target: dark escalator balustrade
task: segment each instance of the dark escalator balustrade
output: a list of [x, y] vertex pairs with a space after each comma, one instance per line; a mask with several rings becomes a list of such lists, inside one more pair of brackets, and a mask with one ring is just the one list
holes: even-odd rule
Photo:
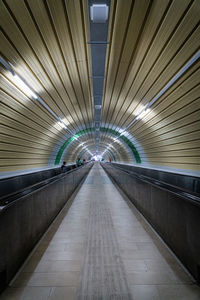
[[47, 170], [25, 175], [12, 177], [7, 179], [2, 179], [0, 182], [1, 189], [0, 208], [0, 244], [4, 246], [0, 246], [0, 276], [1, 280], [0, 289], [2, 291], [12, 278], [35, 245], [47, 229], [74, 191], [85, 178], [93, 164], [94, 163], [88, 163], [78, 168], [74, 168], [70, 165], [64, 174], [60, 174], [60, 169]]
[[198, 282], [200, 282], [200, 217], [200, 194], [199, 190], [200, 182], [200, 178], [196, 177], [153, 170], [120, 164], [101, 163], [107, 173], [127, 195], [132, 202], [144, 216], [163, 239]]

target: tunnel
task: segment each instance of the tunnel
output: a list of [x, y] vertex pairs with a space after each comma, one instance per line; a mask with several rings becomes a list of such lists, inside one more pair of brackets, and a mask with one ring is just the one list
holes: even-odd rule
[[200, 0], [0, 0], [0, 212], [0, 299], [5, 300], [152, 300], [165, 300], [200, 299]]

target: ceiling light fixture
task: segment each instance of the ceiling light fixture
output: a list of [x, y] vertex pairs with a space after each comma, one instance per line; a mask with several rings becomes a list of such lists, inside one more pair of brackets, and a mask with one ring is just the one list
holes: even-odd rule
[[150, 110], [149, 108], [146, 108], [143, 110], [142, 111], [136, 118], [136, 120], [142, 119]]
[[39, 98], [38, 97], [20, 77], [16, 74], [14, 74], [13, 79], [14, 77], [14, 82], [17, 86], [18, 87], [29, 97], [31, 97], [35, 99]]
[[59, 121], [56, 123], [63, 128], [66, 129], [66, 126], [63, 122]]
[[107, 21], [108, 17], [108, 6], [105, 4], [93, 4], [90, 8], [90, 15], [91, 19], [93, 22], [94, 23], [105, 23]]
[[5, 61], [1, 55], [0, 58], [0, 62], [4, 67], [5, 68], [12, 73], [13, 77], [15, 74], [15, 73], [11, 66], [10, 67], [10, 62], [9, 64], [6, 60]]

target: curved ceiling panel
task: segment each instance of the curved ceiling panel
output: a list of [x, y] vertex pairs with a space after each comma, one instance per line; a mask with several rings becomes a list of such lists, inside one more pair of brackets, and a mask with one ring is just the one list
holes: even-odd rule
[[[108, 22], [96, 24], [90, 20], [90, 5], [101, 2], [94, 0], [44, 0], [2, 0], [0, 4], [0, 86], [1, 137], [0, 144], [0, 172], [9, 172], [34, 168], [42, 168], [60, 163], [64, 159], [69, 162], [74, 162], [78, 156], [90, 156], [101, 153], [104, 158], [144, 166], [185, 170], [200, 174], [200, 123], [200, 4], [199, 0], [104, 0], [109, 7]], [[19, 83], [20, 77], [26, 88]]]

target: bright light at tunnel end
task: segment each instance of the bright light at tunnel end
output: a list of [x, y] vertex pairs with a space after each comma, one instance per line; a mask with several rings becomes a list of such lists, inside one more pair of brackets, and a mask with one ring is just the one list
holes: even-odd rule
[[100, 155], [95, 155], [93, 156], [92, 156], [91, 160], [100, 161], [102, 160], [102, 156]]

